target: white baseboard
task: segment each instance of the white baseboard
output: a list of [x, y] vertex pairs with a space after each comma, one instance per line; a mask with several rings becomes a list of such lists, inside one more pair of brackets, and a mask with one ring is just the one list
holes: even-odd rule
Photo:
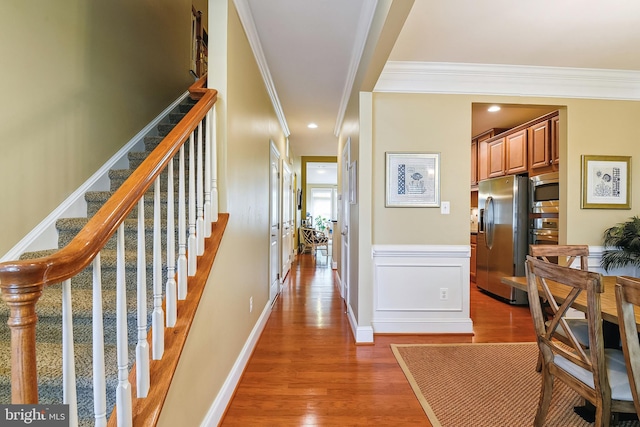
[[239, 382], [243, 372], [250, 357], [266, 324], [271, 312], [272, 306], [271, 302], [268, 302], [265, 307], [249, 336], [219, 392], [202, 422], [200, 427], [213, 427], [217, 426], [221, 420]]
[[374, 342], [373, 328], [370, 326], [358, 326], [357, 321], [352, 310], [349, 305], [347, 315], [355, 340], [356, 344], [365, 344]]
[[401, 319], [396, 320], [390, 319], [378, 322], [373, 322], [373, 328], [376, 333], [411, 334], [462, 334], [473, 333], [473, 323], [471, 319], [448, 319], [412, 319], [411, 320]]
[[139, 132], [96, 172], [21, 240], [1, 258], [0, 262], [4, 262], [18, 259], [23, 252], [58, 248], [58, 235], [55, 225], [57, 220], [61, 218], [80, 217], [87, 217], [87, 208], [84, 196], [87, 191], [108, 191], [110, 184], [108, 174], [110, 169], [123, 169], [128, 167], [128, 153], [135, 150], [139, 151], [143, 150], [144, 136], [152, 136], [157, 134], [157, 125], [170, 113], [189, 95], [186, 91]]

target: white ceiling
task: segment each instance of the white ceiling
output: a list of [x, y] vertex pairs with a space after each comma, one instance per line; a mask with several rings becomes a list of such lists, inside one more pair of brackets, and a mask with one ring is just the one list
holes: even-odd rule
[[[640, 1], [634, 0], [494, 0], [475, 1], [464, 0], [416, 0], [388, 60], [432, 63], [494, 64], [640, 71]], [[291, 148], [296, 155], [336, 155], [337, 141], [334, 132], [337, 124], [341, 123], [346, 93], [350, 90], [352, 70], [360, 59], [360, 46], [370, 23], [376, 0], [236, 0], [247, 33], [255, 32], [264, 55], [264, 61], [273, 86], [274, 98], [289, 131]], [[474, 132], [480, 128], [503, 127], [529, 113], [536, 117], [540, 111], [547, 112], [549, 107], [534, 108], [527, 113], [521, 107], [503, 108], [501, 114], [486, 117], [480, 125], [482, 106], [474, 106]], [[311, 130], [305, 126], [312, 121], [319, 125], [319, 129]], [[245, 4], [253, 23], [240, 11]]]

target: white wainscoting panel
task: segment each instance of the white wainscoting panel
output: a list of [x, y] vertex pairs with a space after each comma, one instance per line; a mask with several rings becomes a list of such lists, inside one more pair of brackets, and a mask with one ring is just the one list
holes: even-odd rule
[[373, 299], [374, 307], [372, 324], [375, 333], [473, 333], [473, 326], [470, 316], [469, 275], [470, 245], [374, 245], [372, 250], [374, 270]]

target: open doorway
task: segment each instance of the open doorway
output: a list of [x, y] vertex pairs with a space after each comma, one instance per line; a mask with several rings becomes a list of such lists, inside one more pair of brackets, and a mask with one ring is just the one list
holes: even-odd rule
[[333, 157], [303, 157], [302, 166], [302, 206], [301, 225], [312, 228], [323, 234], [329, 239], [329, 243], [326, 257], [319, 257], [327, 260], [326, 266], [331, 266], [333, 259], [333, 234], [338, 215], [337, 170], [337, 159]]

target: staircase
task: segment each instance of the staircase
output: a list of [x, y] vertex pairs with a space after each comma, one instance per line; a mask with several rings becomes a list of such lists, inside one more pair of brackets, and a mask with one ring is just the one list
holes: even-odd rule
[[[36, 342], [39, 402], [46, 404], [62, 404], [62, 287], [60, 283], [46, 288], [36, 306], [38, 321], [36, 329]], [[73, 328], [79, 425], [94, 425], [92, 353], [92, 333], [93, 269], [91, 265], [71, 280], [73, 316]], [[195, 101], [187, 97], [167, 119], [157, 127], [158, 135], [145, 137], [145, 151], [128, 153], [130, 169], [109, 171], [111, 191], [93, 191], [85, 194], [88, 218], [69, 218], [59, 219], [56, 224], [59, 236], [59, 248], [66, 246], [101, 207], [170, 131], [194, 105]], [[107, 390], [107, 419], [111, 413], [116, 401], [115, 391], [118, 381], [116, 355], [116, 236], [114, 235], [100, 253], [101, 265], [105, 359]], [[138, 337], [136, 307], [137, 264], [137, 207], [125, 221], [125, 228], [127, 307], [127, 325], [129, 348], [129, 371], [135, 360], [135, 348]], [[8, 325], [8, 306], [0, 301], [0, 404], [11, 403], [10, 336]], [[153, 274], [151, 261], [153, 252], [153, 185], [145, 196], [145, 235], [147, 267], [147, 324], [150, 329], [153, 306]], [[166, 216], [167, 184], [166, 171], [161, 174], [163, 209], [162, 213], [163, 241], [166, 240]], [[21, 259], [39, 258], [54, 253], [57, 249], [22, 254]], [[162, 284], [166, 283], [166, 257], [163, 253]], [[177, 197], [174, 211], [176, 218], [178, 213]], [[184, 153], [188, 160], [188, 143]], [[177, 175], [177, 163], [174, 167]]]

